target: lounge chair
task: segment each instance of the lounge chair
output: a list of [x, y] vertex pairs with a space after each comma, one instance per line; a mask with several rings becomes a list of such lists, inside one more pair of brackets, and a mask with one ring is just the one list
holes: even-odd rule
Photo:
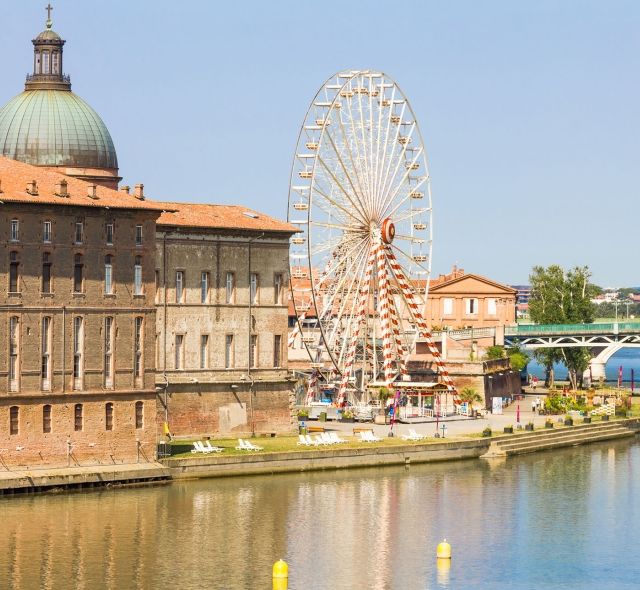
[[299, 446], [313, 446], [313, 443], [309, 443], [306, 438], [305, 435], [301, 434], [299, 436], [299, 440], [297, 444]]
[[334, 444], [346, 443], [347, 441], [339, 437], [337, 433], [335, 432], [330, 432], [328, 435]]
[[316, 435], [315, 439], [314, 440], [316, 445], [320, 446], [324, 446], [329, 444], [331, 443], [327, 443], [321, 436], [322, 435]]
[[425, 437], [421, 435], [420, 435], [413, 429], [409, 429], [408, 433], [409, 434], [401, 436], [403, 440], [412, 441], [419, 441], [424, 439]]
[[236, 450], [255, 451], [259, 451], [263, 450], [263, 447], [257, 446], [246, 440], [240, 439], [238, 439], [238, 446], [235, 447]]
[[192, 450], [191, 448], [191, 453], [203, 453], [207, 452], [202, 445], [201, 441], [197, 441], [193, 443], [194, 448]]
[[212, 446], [209, 440], [207, 440], [205, 445], [203, 445], [204, 448], [206, 452], [211, 452], [218, 453], [223, 451], [224, 450], [222, 447]]
[[325, 432], [320, 435], [321, 440], [325, 443], [323, 444], [332, 445], [337, 443], [332, 439], [332, 438], [329, 433]]
[[382, 440], [381, 438], [375, 436], [372, 431], [364, 431], [360, 432], [360, 434], [362, 442], [378, 442]]

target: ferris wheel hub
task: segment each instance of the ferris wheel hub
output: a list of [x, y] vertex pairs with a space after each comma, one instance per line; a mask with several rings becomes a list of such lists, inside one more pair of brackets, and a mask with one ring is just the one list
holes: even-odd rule
[[383, 222], [381, 228], [381, 236], [384, 243], [389, 244], [392, 242], [395, 236], [395, 225], [390, 218], [386, 218]]

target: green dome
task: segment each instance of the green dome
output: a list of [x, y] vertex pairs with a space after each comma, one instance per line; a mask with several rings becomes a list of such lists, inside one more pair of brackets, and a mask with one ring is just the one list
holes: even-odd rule
[[100, 117], [84, 100], [67, 90], [57, 90], [39, 89], [26, 91], [15, 97], [0, 109], [0, 155], [33, 165], [44, 166], [65, 166], [85, 168], [118, 168], [116, 152], [109, 132]]

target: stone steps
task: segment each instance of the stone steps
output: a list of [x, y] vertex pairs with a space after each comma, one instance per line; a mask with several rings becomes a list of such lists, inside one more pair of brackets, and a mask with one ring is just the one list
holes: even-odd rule
[[515, 437], [501, 438], [492, 442], [488, 451], [483, 457], [487, 458], [494, 457], [503, 457], [513, 455], [529, 453], [538, 451], [616, 439], [634, 436], [634, 431], [619, 423], [600, 423], [589, 425], [543, 430], [528, 434]]

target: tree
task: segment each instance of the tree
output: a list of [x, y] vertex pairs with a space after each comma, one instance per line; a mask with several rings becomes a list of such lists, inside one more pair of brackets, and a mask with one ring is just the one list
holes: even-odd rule
[[[556, 264], [546, 268], [539, 266], [534, 267], [530, 279], [532, 289], [529, 304], [529, 317], [537, 324], [561, 324], [592, 323], [595, 316], [595, 307], [591, 300], [595, 295], [597, 288], [588, 282], [591, 276], [588, 267], [575, 267], [567, 272]], [[589, 348], [550, 348], [536, 354], [536, 358], [544, 364], [547, 370], [547, 384], [554, 362], [561, 359], [567, 368], [572, 388], [577, 389], [578, 379], [587, 368], [590, 357]], [[553, 377], [551, 372], [551, 382]]]
[[507, 348], [500, 345], [493, 345], [486, 348], [485, 358], [489, 360], [508, 357], [509, 359], [511, 368], [515, 371], [519, 372], [523, 370], [528, 363], [529, 359], [528, 355], [520, 349], [518, 345]]

